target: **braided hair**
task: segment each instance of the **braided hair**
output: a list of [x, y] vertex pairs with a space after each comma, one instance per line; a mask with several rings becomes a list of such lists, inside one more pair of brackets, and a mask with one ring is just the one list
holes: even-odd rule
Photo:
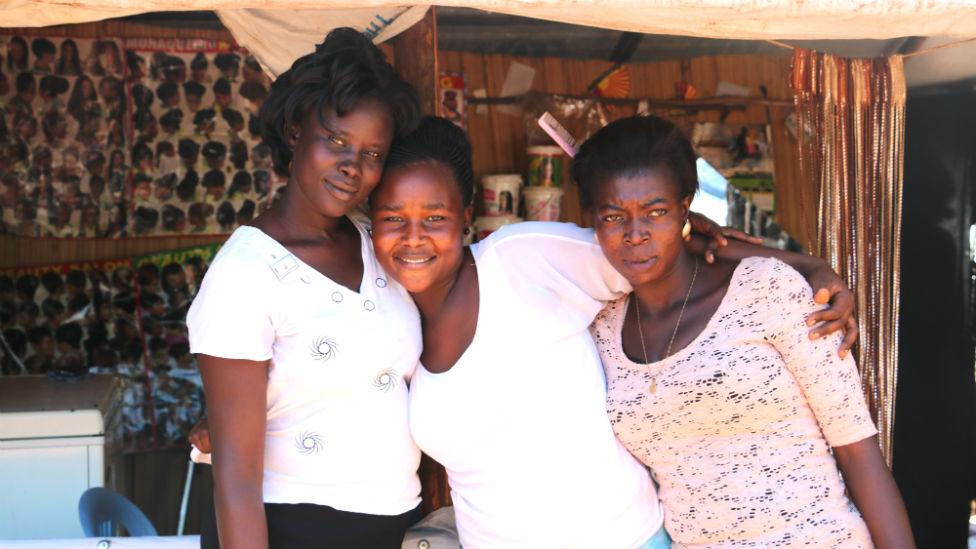
[[460, 190], [463, 204], [467, 206], [472, 204], [474, 189], [472, 162], [472, 148], [463, 130], [445, 118], [429, 116], [425, 116], [415, 131], [394, 141], [387, 158], [385, 170], [391, 170], [397, 167], [433, 161], [438, 162], [451, 169], [454, 179]]
[[369, 39], [354, 29], [345, 27], [332, 30], [315, 51], [296, 60], [291, 67], [276, 79], [259, 113], [263, 139], [270, 147], [274, 169], [279, 175], [287, 177], [293, 153], [288, 143], [287, 127], [301, 122], [307, 114], [314, 111], [324, 126], [324, 108], [332, 108], [341, 117], [352, 111], [364, 99], [378, 100], [388, 108], [393, 118], [395, 137], [413, 131], [421, 111], [417, 91], [402, 79], [387, 61], [384, 54]]

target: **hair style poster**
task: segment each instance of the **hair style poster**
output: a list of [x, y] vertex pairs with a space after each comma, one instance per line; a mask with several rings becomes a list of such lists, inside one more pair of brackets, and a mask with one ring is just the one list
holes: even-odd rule
[[138, 297], [131, 260], [118, 260], [0, 270], [0, 321], [3, 339], [2, 375], [30, 375], [77, 376], [89, 373], [110, 373], [118, 375], [123, 382], [122, 439], [128, 445], [150, 443], [151, 430], [146, 397], [147, 379], [137, 311]]
[[111, 38], [97, 39], [50, 38], [0, 34], [0, 207], [0, 231], [15, 235], [39, 237], [98, 237], [123, 235], [126, 224], [126, 199], [125, 174], [113, 172], [113, 167], [124, 163], [128, 142], [125, 129], [127, 102], [124, 86], [125, 71], [120, 41]]
[[123, 385], [122, 438], [126, 449], [182, 446], [192, 425], [204, 414], [202, 384], [189, 348], [185, 319], [190, 303], [220, 245], [216, 244], [120, 260], [0, 270], [0, 324], [2, 328], [0, 375], [47, 375], [65, 377], [94, 373], [118, 375]]
[[127, 39], [125, 53], [129, 71], [128, 90], [131, 100], [132, 145], [129, 157], [131, 164], [131, 208], [128, 236], [187, 234], [222, 234], [250, 221], [267, 208], [278, 184], [271, 163], [270, 149], [261, 140], [257, 113], [268, 94], [270, 81], [254, 58], [232, 44], [207, 40], [155, 39]]
[[204, 414], [202, 382], [194, 359], [190, 352], [186, 316], [206, 271], [221, 245], [210, 245], [137, 257], [132, 262], [139, 296], [137, 320], [142, 341], [148, 381], [147, 408], [151, 411], [155, 445], [164, 447], [184, 445], [190, 429]]
[[264, 211], [280, 184], [272, 168], [269, 148], [261, 142], [257, 112], [268, 93], [270, 82], [254, 58], [233, 44], [208, 40], [166, 39], [88, 39], [0, 34], [0, 233], [32, 237], [123, 237], [192, 234], [225, 234]]

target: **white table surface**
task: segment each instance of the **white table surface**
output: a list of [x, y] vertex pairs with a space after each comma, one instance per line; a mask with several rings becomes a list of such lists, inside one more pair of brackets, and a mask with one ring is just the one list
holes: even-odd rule
[[150, 548], [181, 549], [198, 549], [200, 545], [200, 536], [144, 536], [143, 537], [87, 538], [40, 540], [0, 540], [0, 549], [127, 549]]

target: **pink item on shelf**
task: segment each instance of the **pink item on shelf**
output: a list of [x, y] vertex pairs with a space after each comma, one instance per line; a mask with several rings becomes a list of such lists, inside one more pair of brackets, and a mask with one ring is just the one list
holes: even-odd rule
[[552, 138], [554, 142], [562, 148], [570, 157], [574, 157], [578, 151], [578, 147], [576, 141], [568, 131], [547, 111], [539, 118], [538, 123], [541, 128]]

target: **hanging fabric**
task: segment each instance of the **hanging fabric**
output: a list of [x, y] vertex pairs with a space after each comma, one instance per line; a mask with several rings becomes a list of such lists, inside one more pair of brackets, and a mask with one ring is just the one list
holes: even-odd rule
[[807, 188], [818, 190], [817, 240], [813, 252], [825, 258], [845, 279], [856, 295], [860, 338], [856, 353], [865, 393], [879, 431], [880, 446], [890, 467], [897, 378], [900, 253], [906, 87], [902, 58], [848, 59], [797, 48], [794, 53], [792, 80], [797, 117], [801, 169]]

